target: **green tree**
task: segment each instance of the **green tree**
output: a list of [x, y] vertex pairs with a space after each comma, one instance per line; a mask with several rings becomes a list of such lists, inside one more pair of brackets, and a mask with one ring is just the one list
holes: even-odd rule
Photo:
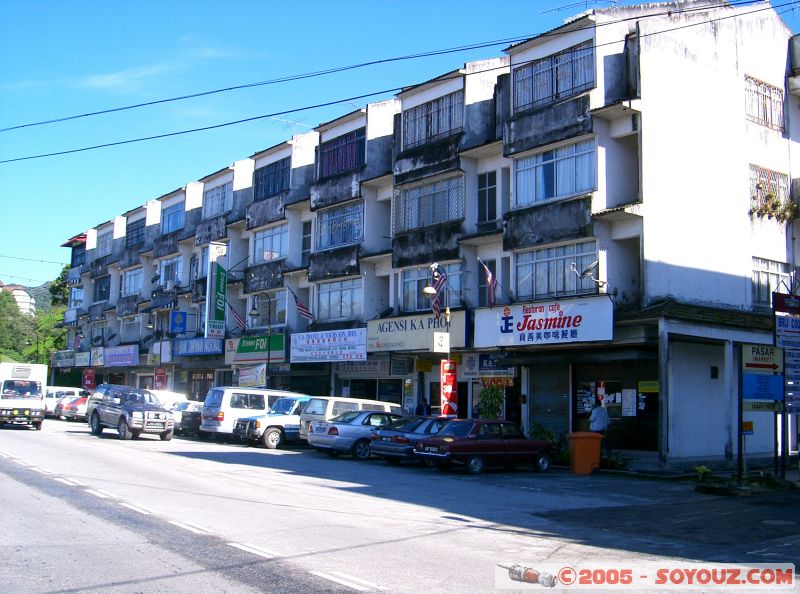
[[58, 277], [49, 284], [49, 291], [52, 298], [52, 304], [54, 307], [61, 306], [65, 307], [68, 305], [70, 292], [69, 287], [66, 281], [68, 273], [71, 265], [67, 264], [63, 268]]
[[479, 410], [481, 418], [488, 419], [496, 419], [500, 417], [502, 410], [504, 399], [504, 391], [499, 387], [495, 385], [490, 385], [483, 389], [480, 394]]
[[34, 323], [34, 318], [21, 313], [14, 297], [8, 292], [0, 290], [0, 356], [5, 360], [17, 361], [22, 362], [28, 360], [25, 353], [29, 346], [29, 339]]

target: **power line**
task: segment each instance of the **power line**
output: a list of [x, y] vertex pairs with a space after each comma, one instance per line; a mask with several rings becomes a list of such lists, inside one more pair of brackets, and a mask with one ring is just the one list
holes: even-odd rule
[[55, 264], [57, 264], [62, 266], [68, 263], [62, 262], [52, 261], [40, 259], [35, 259], [20, 257], [11, 256], [7, 255], [0, 254], [0, 258], [4, 258], [16, 260], [20, 261], [33, 262]]
[[23, 280], [42, 283], [47, 283], [52, 282], [52, 280], [32, 279], [34, 278], [22, 277], [18, 276], [4, 273], [0, 273], [0, 276], [19, 280]]
[[[79, 148], [1, 160], [0, 164], [64, 155], [106, 148], [183, 135], [226, 127], [292, 113], [325, 107], [384, 94], [401, 91], [408, 86], [401, 86], [328, 102], [250, 117], [223, 123], [179, 131], [106, 143]], [[800, 0], [794, 0], [775, 7], [770, 6], [743, 13], [728, 15], [640, 35], [640, 37], [649, 37], [697, 26], [745, 16], [764, 11], [799, 4]], [[594, 44], [594, 48], [621, 43], [623, 39], [599, 44]], [[462, 76], [461, 73], [439, 77], [443, 81]], [[476, 74], [507, 68], [502, 66], [474, 72]], [[742, 4], [762, 3], [762, 0], [748, 0]], [[672, 11], [662, 14], [671, 14], [675, 12], [686, 13], [690, 10]], [[631, 17], [617, 21], [616, 23], [635, 18]], [[707, 10], [709, 6], [702, 9]], [[649, 17], [655, 15], [644, 15]], [[691, 9], [695, 11], [701, 9]]]
[[[124, 106], [89, 112], [1, 128], [0, 133], [31, 127], [51, 124], [113, 113], [233, 91], [300, 80], [359, 69], [371, 66], [461, 52], [500, 45], [513, 44], [535, 37], [537, 35], [526, 35], [459, 46], [375, 60], [271, 79], [216, 89]], [[709, 6], [688, 8], [683, 10], [666, 10], [662, 12], [645, 15], [637, 15], [580, 28], [575, 30], [581, 30], [617, 24], [632, 20], [668, 15], [678, 12], [685, 13], [709, 9]], [[764, 0], [742, 0], [738, 2], [730, 2], [729, 6], [735, 7], [762, 2]], [[539, 38], [563, 34], [559, 30], [538, 34]], [[786, 5], [777, 5], [776, 8]]]

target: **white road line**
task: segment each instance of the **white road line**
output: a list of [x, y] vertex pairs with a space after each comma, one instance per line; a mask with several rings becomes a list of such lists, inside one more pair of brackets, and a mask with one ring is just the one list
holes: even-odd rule
[[337, 571], [332, 571], [331, 573], [336, 576], [362, 584], [366, 586], [380, 590], [386, 590], [387, 588], [383, 587], [378, 584], [374, 583]]
[[143, 515], [150, 515], [153, 513], [149, 511], [131, 504], [123, 502], [121, 502], [120, 505], [134, 511]]
[[86, 491], [85, 492], [99, 498], [104, 499], [108, 499], [109, 497], [110, 496], [102, 492], [92, 489], [86, 489]]
[[59, 477], [57, 477], [53, 480], [55, 480], [69, 486], [76, 486], [79, 484], [75, 482], [65, 478]]
[[35, 467], [31, 469], [41, 474], [50, 475], [54, 475], [55, 473], [54, 472], [47, 469]]
[[358, 584], [351, 582], [345, 580], [332, 575], [327, 574], [320, 572], [312, 571], [311, 574], [345, 586], [353, 589], [359, 591], [365, 592], [369, 590], [369, 588], [364, 587]]
[[169, 521], [169, 523], [180, 528], [184, 529], [196, 534], [209, 534], [213, 533], [210, 530], [194, 526], [184, 523], [177, 521]]
[[11, 455], [5, 452], [0, 451], [0, 457], [7, 458], [11, 458]]
[[237, 543], [226, 543], [230, 546], [249, 553], [257, 555], [267, 559], [271, 559], [277, 557], [278, 555], [272, 552], [266, 550], [256, 545], [248, 543], [241, 544]]
[[29, 462], [21, 459], [13, 459], [14, 462], [20, 465], [28, 467], [32, 466], [32, 463]]

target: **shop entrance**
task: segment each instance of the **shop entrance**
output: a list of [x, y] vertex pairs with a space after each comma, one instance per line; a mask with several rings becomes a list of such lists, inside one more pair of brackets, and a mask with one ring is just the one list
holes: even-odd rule
[[203, 401], [207, 392], [214, 386], [214, 370], [196, 370], [190, 372], [189, 385], [189, 397], [194, 400]]

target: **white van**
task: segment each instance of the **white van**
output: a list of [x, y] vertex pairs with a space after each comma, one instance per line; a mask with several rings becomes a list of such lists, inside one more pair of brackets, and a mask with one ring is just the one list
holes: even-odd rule
[[221, 386], [210, 389], [206, 395], [202, 410], [202, 419], [198, 434], [202, 438], [215, 434], [225, 437], [232, 436], [236, 422], [239, 418], [265, 414], [278, 399], [285, 396], [302, 396], [293, 392], [269, 389]]
[[397, 413], [402, 415], [406, 414], [399, 404], [368, 399], [360, 399], [345, 397], [313, 397], [307, 403], [300, 417], [300, 439], [307, 442], [310, 424], [314, 421], [329, 420], [342, 413], [348, 411], [371, 410]]

